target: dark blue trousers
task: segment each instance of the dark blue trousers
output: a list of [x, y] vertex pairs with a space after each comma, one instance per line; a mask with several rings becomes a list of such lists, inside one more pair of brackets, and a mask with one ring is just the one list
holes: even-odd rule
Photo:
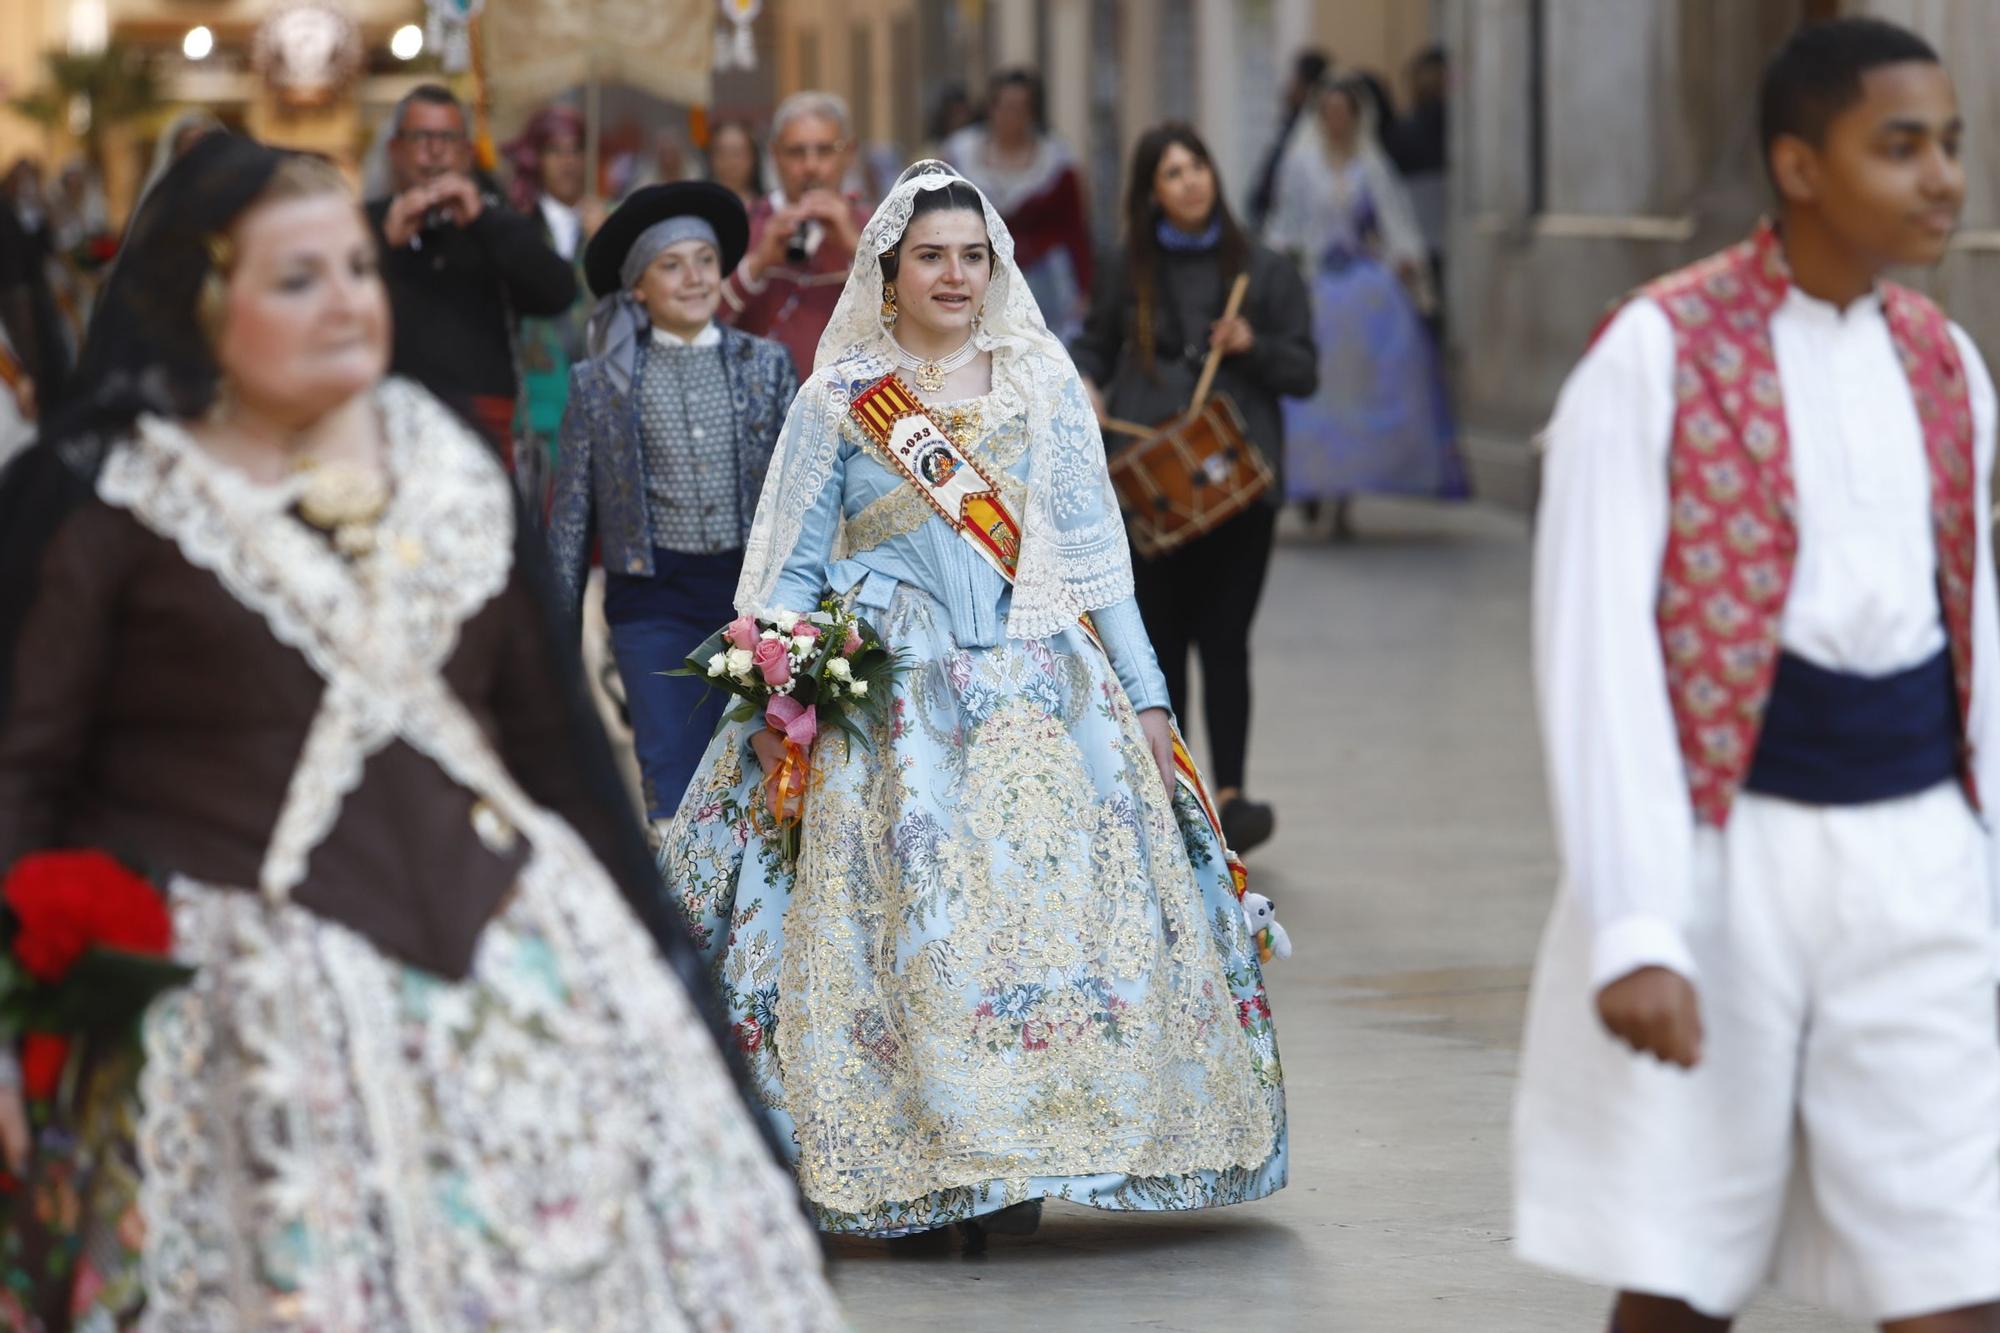
[[673, 816], [729, 700], [698, 678], [665, 676], [659, 673], [682, 667], [688, 654], [736, 615], [733, 600], [743, 556], [741, 549], [711, 554], [691, 554], [655, 548], [655, 574], [649, 578], [607, 572], [605, 609], [615, 658], [624, 685], [649, 817], [657, 820]]

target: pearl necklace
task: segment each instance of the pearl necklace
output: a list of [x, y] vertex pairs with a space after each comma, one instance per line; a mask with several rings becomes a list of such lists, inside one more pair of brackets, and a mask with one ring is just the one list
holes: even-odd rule
[[954, 352], [940, 359], [924, 359], [908, 351], [894, 337], [890, 339], [896, 361], [902, 368], [915, 372], [918, 390], [932, 394], [943, 390], [946, 376], [968, 363], [978, 354], [975, 337], [969, 336], [965, 343]]

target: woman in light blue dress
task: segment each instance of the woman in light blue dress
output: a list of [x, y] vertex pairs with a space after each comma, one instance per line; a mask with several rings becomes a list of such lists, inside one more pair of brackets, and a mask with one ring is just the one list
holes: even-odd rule
[[[891, 1237], [965, 1222], [967, 1242], [1032, 1227], [1045, 1197], [1122, 1210], [1192, 1209], [1260, 1198], [1285, 1184], [1287, 1153], [1281, 1074], [1258, 955], [1239, 902], [1233, 864], [1192, 781], [1177, 777], [1166, 692], [1133, 599], [1129, 558], [1094, 419], [1074, 368], [1043, 322], [1013, 261], [1011, 237], [981, 195], [942, 163], [911, 167], [868, 226], [853, 274], [781, 437], [750, 540], [738, 610], [809, 610], [828, 592], [853, 604], [908, 663], [866, 745], [824, 733], [816, 746], [797, 863], [787, 863], [770, 828], [763, 777], [781, 752], [761, 723], [726, 724], [713, 741], [660, 850], [663, 875], [717, 971], [740, 1047], [795, 1159], [805, 1194], [828, 1231]], [[1020, 519], [1019, 561], [1011, 581], [909, 483], [848, 412], [852, 400], [895, 370]]]

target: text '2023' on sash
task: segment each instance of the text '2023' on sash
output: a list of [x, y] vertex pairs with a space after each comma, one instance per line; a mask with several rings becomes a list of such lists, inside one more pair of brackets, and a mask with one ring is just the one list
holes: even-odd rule
[[908, 386], [893, 371], [854, 397], [849, 413], [856, 423], [878, 446], [883, 456], [974, 549], [1010, 582], [1014, 579], [1020, 551], [1020, 524], [1006, 505], [997, 486], [930, 415]]
[[[993, 482], [930, 416], [919, 399], [893, 371], [854, 396], [849, 416], [878, 447], [882, 457], [920, 493], [937, 513], [1011, 584], [1015, 579], [1022, 530]], [[1228, 850], [1216, 809], [1191, 755], [1177, 729], [1173, 733], [1175, 780], [1192, 795], [1224, 852], [1239, 899], [1245, 891], [1246, 875], [1241, 861]], [[1109, 656], [1088, 614], [1078, 622], [1086, 637]]]

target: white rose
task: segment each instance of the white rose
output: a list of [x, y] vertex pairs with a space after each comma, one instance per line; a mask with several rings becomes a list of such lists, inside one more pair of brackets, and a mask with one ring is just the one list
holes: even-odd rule
[[785, 635], [789, 635], [800, 618], [798, 614], [787, 610], [780, 609], [773, 612], [768, 618], [778, 631]]
[[866, 695], [868, 690], [868, 686], [866, 681], [857, 680], [852, 682], [848, 688], [850, 693], [856, 697], [862, 697]]
[[729, 662], [729, 653], [725, 652], [719, 652], [711, 657], [707, 664], [707, 675], [711, 677], [720, 677], [728, 670]]
[[732, 647], [726, 654], [726, 668], [732, 676], [742, 677], [748, 674], [753, 664], [753, 656], [750, 650]]
[[791, 652], [796, 657], [802, 658], [812, 652], [816, 639], [812, 636], [796, 636], [791, 641]]
[[852, 669], [848, 659], [836, 657], [829, 662], [827, 668], [828, 674], [838, 679], [845, 681], [851, 679]]

